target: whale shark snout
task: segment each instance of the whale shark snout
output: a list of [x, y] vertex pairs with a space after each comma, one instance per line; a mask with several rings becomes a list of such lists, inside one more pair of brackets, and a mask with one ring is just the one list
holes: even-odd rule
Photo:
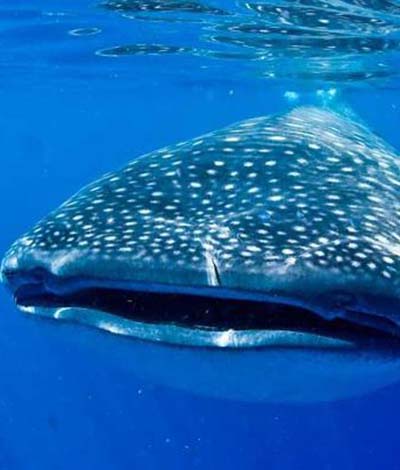
[[[13, 244], [1, 263], [2, 278], [12, 292], [18, 307], [27, 312], [82, 323], [115, 333], [164, 344], [241, 351], [262, 351], [279, 364], [279, 359], [297, 354], [315, 361], [315, 357], [335, 358], [336, 367], [350, 357], [353, 365], [372, 352], [381, 356], [386, 367], [390, 355], [390, 382], [399, 377], [397, 355], [400, 338], [399, 322], [400, 177], [398, 157], [390, 147], [363, 125], [331, 111], [304, 106], [285, 114], [247, 120], [187, 142], [164, 148], [136, 159], [117, 171], [106, 175], [80, 191]], [[368, 358], [363, 364], [376, 364]]]

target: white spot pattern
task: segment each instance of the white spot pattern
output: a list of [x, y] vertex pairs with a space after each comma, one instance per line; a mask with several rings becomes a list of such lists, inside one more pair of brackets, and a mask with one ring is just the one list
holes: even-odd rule
[[390, 148], [366, 128], [332, 112], [313, 108], [298, 108], [288, 114], [248, 120], [188, 142], [156, 151], [136, 159], [120, 170], [106, 175], [79, 192], [15, 243], [6, 257], [15, 265], [16, 256], [21, 264], [30, 254], [45, 253], [54, 260], [69, 251], [78, 251], [95, 265], [98, 259], [118, 260], [124, 268], [121, 272], [132, 279], [147, 272], [150, 281], [163, 270], [164, 278], [183, 283], [191, 282], [207, 284], [212, 266], [218, 266], [221, 283], [241, 287], [251, 278], [259, 289], [267, 289], [281, 274], [285, 279], [291, 270], [306, 279], [319, 273], [332, 275], [332, 279], [368, 280], [372, 285], [377, 282], [396, 283], [398, 277], [400, 250], [399, 160]]

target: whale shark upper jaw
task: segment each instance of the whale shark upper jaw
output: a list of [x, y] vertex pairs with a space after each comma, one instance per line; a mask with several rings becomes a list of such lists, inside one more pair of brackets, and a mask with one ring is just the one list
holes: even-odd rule
[[[94, 324], [100, 328], [146, 339], [159, 339], [159, 332], [164, 328], [162, 339], [166, 342], [196, 346], [257, 347], [276, 344], [276, 335], [280, 336], [279, 346], [322, 348], [333, 347], [379, 347], [400, 344], [399, 329], [391, 321], [376, 315], [368, 315], [364, 312], [357, 318], [357, 311], [342, 318], [327, 319], [293, 299], [286, 299], [261, 293], [212, 287], [207, 289], [188, 286], [161, 285], [144, 283], [117, 282], [91, 279], [58, 278], [41, 267], [25, 271], [3, 269], [1, 276], [13, 293], [17, 306], [24, 311], [58, 317], [62, 311], [69, 311], [69, 317], [82, 323]], [[81, 319], [83, 311], [92, 317], [89, 322]], [[104, 322], [104, 316], [109, 320]], [[182, 331], [185, 337], [183, 342]]]

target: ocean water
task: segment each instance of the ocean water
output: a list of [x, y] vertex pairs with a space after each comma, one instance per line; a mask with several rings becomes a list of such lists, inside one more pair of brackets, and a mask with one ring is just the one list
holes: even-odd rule
[[[400, 2], [385, 0], [204, 1], [122, 0], [118, 1], [74, 0], [12, 1], [0, 0], [0, 146], [1, 164], [0, 207], [1, 211], [0, 250], [2, 254], [17, 237], [87, 182], [145, 152], [199, 135], [242, 119], [281, 112], [302, 104], [313, 104], [351, 113], [400, 151], [399, 51]], [[0, 290], [0, 470], [128, 469], [399, 469], [400, 383], [364, 396], [335, 402], [302, 405], [239, 402], [198, 396], [195, 392], [175, 390], [134, 375], [135, 355], [130, 353], [130, 340], [80, 326], [31, 318], [18, 312], [8, 292]], [[158, 366], [169, 369], [166, 361]]]

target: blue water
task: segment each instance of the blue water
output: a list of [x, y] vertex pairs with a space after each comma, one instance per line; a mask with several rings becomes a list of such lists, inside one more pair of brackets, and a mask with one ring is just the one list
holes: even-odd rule
[[[105, 8], [91, 0], [33, 2], [0, 0], [0, 145], [1, 165], [0, 206], [1, 210], [0, 251], [4, 252], [21, 233], [86, 183], [142, 153], [198, 135], [248, 117], [280, 112], [294, 105], [333, 99], [332, 106], [346, 106], [399, 151], [400, 147], [400, 110], [396, 44], [400, 5], [396, 2], [358, 1], [340, 3], [374, 7], [368, 13], [388, 22], [375, 35], [385, 38], [394, 33], [390, 55], [380, 46], [360, 62], [361, 53], [356, 44], [338, 57], [319, 49], [313, 66], [307, 68], [287, 43], [279, 46], [284, 52], [261, 59], [263, 49], [209, 38], [234, 21], [226, 12], [239, 15], [238, 24], [261, 20], [241, 2], [213, 1], [214, 11], [164, 13], [144, 12], [144, 18]], [[301, 469], [400, 469], [399, 457], [400, 383], [366, 396], [328, 404], [298, 405], [252, 404], [212, 399], [174, 390], [137, 378], [133, 373], [135, 357], [128, 354], [127, 340], [86, 328], [29, 318], [18, 312], [7, 292], [0, 290], [0, 469], [48, 470], [81, 469]], [[371, 22], [365, 22], [352, 33], [371, 34]], [[115, 57], [115, 47], [130, 45], [128, 53]], [[284, 29], [278, 17], [260, 18]], [[160, 44], [182, 49], [163, 53]], [[260, 40], [260, 32], [247, 41]], [[274, 2], [257, 2], [269, 6]]]

